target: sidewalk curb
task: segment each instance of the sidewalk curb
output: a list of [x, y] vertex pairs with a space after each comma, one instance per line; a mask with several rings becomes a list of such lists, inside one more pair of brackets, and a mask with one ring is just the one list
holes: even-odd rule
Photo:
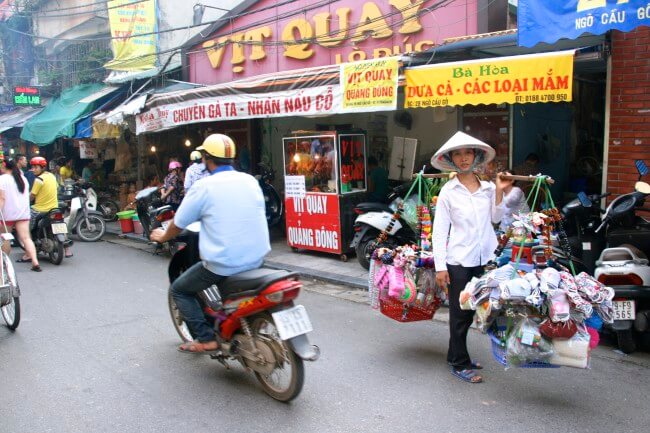
[[[363, 279], [343, 276], [331, 272], [314, 270], [314, 269], [277, 262], [271, 258], [264, 261], [264, 266], [269, 268], [286, 270], [292, 272], [297, 272], [303, 277], [308, 277], [313, 278], [327, 282], [349, 286], [358, 289], [367, 289], [368, 281]], [[106, 233], [116, 236], [121, 239], [125, 239], [149, 245], [149, 242], [141, 235], [137, 235], [132, 233], [124, 234], [117, 230], [107, 230]]]
[[368, 286], [368, 282], [366, 280], [350, 277], [346, 277], [333, 273], [324, 271], [320, 271], [299, 266], [291, 265], [275, 262], [272, 260], [264, 260], [264, 266], [274, 269], [281, 269], [299, 273], [303, 277], [308, 277], [331, 283], [349, 286], [358, 289], [366, 290]]

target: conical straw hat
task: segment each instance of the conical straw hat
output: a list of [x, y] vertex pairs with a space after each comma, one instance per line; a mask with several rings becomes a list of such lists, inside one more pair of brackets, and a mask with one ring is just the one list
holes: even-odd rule
[[444, 155], [454, 150], [465, 148], [472, 148], [481, 150], [485, 152], [485, 158], [484, 163], [491, 161], [496, 155], [496, 151], [489, 145], [461, 131], [458, 131], [435, 153], [431, 160], [432, 166], [442, 171], [456, 171], [456, 168], [449, 164], [449, 163], [444, 157]]

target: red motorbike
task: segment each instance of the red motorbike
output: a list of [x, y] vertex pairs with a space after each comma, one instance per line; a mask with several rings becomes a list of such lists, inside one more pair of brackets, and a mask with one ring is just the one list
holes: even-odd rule
[[[249, 371], [253, 372], [267, 394], [280, 401], [289, 401], [297, 397], [302, 388], [304, 380], [304, 361], [315, 361], [320, 355], [319, 347], [310, 344], [306, 334], [313, 329], [304, 306], [293, 304], [302, 287], [298, 274], [285, 271], [260, 268], [230, 276], [217, 286], [213, 285], [199, 293], [197, 298], [207, 319], [214, 324], [220, 351], [209, 355], [229, 369], [228, 361], [236, 360]], [[170, 284], [185, 270], [200, 260], [198, 251], [199, 223], [195, 223], [182, 232], [177, 238], [178, 246], [169, 266]], [[168, 297], [169, 307], [175, 328], [183, 341], [190, 341], [194, 339], [169, 291]]]

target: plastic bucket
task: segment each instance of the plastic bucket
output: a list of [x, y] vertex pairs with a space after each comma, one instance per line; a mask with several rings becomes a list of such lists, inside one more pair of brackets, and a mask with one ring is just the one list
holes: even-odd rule
[[120, 221], [121, 230], [123, 234], [130, 233], [134, 232], [134, 223], [132, 219], [126, 219], [122, 218], [118, 220]]
[[135, 234], [143, 234], [144, 232], [144, 230], [142, 224], [141, 224], [137, 215], [134, 215], [132, 219], [133, 226], [133, 230]]
[[131, 220], [136, 214], [135, 210], [127, 210], [125, 211], [117, 212], [116, 215], [120, 220], [126, 219]]

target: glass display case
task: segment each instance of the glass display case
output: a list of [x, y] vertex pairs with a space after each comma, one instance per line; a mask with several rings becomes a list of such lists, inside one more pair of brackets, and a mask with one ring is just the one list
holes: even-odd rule
[[321, 251], [339, 254], [343, 260], [347, 259], [346, 253], [349, 249], [355, 215], [353, 210], [355, 205], [364, 200], [367, 186], [366, 161], [366, 133], [357, 131], [347, 133], [299, 131], [283, 138], [284, 170], [286, 195], [285, 200], [287, 235], [288, 243], [292, 248]]

